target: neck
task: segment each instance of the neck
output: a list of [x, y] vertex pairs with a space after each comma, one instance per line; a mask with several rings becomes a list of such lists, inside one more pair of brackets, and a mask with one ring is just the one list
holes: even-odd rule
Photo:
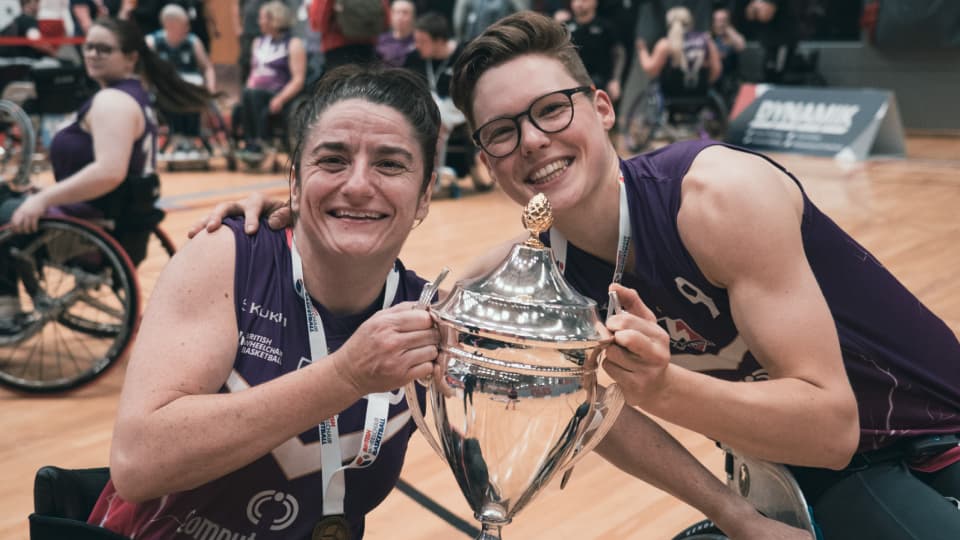
[[619, 238], [619, 160], [614, 157], [600, 183], [586, 198], [574, 207], [562, 212], [556, 212], [554, 224], [567, 240], [583, 250], [611, 263], [615, 263]]
[[395, 255], [376, 260], [365, 259], [360, 260], [329, 254], [313, 253], [311, 244], [299, 242], [302, 235], [297, 235], [297, 246], [303, 262], [304, 283], [308, 293], [328, 310], [339, 315], [355, 314], [364, 310], [379, 297], [382, 292], [388, 274], [393, 267]]

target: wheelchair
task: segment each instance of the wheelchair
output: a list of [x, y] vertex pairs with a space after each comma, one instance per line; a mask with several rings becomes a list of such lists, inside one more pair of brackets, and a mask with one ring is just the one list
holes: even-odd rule
[[[200, 117], [200, 133], [192, 137], [174, 132], [171, 128], [167, 115], [161, 110], [158, 115], [159, 127], [158, 142], [159, 140], [158, 162], [165, 164], [166, 169], [171, 172], [180, 169], [200, 169], [210, 171], [210, 159], [221, 158], [225, 160], [227, 168], [232, 171], [236, 170], [236, 149], [230, 127], [221, 114], [217, 104], [211, 101], [203, 112], [198, 113]], [[197, 141], [204, 151], [180, 156], [175, 150], [173, 154], [168, 153], [171, 147], [175, 149], [178, 142], [186, 139], [194, 148]]]
[[[725, 468], [728, 486], [735, 492], [746, 499], [765, 516], [807, 531], [817, 540], [823, 539], [815, 524], [807, 502], [799, 486], [787, 468], [783, 465], [752, 458], [738, 453], [729, 448], [722, 447], [725, 454]], [[687, 528], [673, 538], [673, 540], [728, 540], [727, 536], [710, 520], [703, 520]]]
[[293, 152], [297, 142], [296, 138], [302, 119], [298, 113], [300, 108], [307, 98], [306, 93], [302, 92], [290, 100], [279, 113], [270, 115], [269, 123], [268, 146], [262, 153], [254, 154], [247, 152], [244, 144], [243, 119], [243, 108], [242, 103], [235, 104], [231, 112], [230, 133], [232, 158], [228, 158], [227, 163], [228, 170], [233, 171], [237, 170], [239, 162], [243, 162], [246, 167], [251, 170], [260, 170], [265, 162], [270, 161], [272, 173], [280, 173], [283, 169], [281, 154], [288, 156]]
[[34, 512], [28, 517], [31, 540], [59, 540], [67, 538], [75, 540], [125, 540], [126, 537], [103, 528], [85, 523], [110, 476], [109, 468], [67, 469], [51, 466], [44, 466], [36, 473], [34, 487]]
[[[15, 390], [31, 392], [53, 392], [75, 388], [94, 379], [121, 358], [131, 341], [138, 321], [141, 305], [139, 276], [152, 284], [163, 265], [175, 251], [175, 245], [159, 226], [163, 212], [152, 207], [154, 195], [146, 190], [130, 189], [115, 201], [129, 209], [133, 228], [117, 227], [115, 232], [106, 232], [115, 224], [107, 220], [92, 221], [66, 216], [41, 218], [36, 233], [16, 234], [7, 226], [0, 227], [0, 289], [13, 305], [11, 315], [0, 320], [0, 383]], [[0, 201], [29, 189], [29, 175], [19, 175], [0, 185]], [[20, 120], [12, 131], [28, 141], [33, 138], [32, 126], [21, 111], [13, 115]], [[135, 259], [146, 261], [138, 268], [120, 242], [131, 234], [139, 237]], [[156, 175], [135, 181], [158, 187]], [[160, 252], [162, 258], [146, 258], [151, 252]], [[21, 153], [22, 161], [29, 163], [30, 155]], [[145, 235], [147, 239], [146, 253], [141, 245]], [[5, 109], [13, 110], [14, 104], [6, 102]]]
[[23, 185], [29, 183], [29, 179], [32, 157], [34, 153], [36, 140], [30, 118], [26, 114], [16, 103], [0, 98], [0, 185], [8, 182]]
[[691, 138], [708, 138], [721, 140], [727, 131], [728, 110], [722, 97], [713, 89], [708, 86], [706, 73], [701, 73], [698, 84], [691, 87], [686, 85], [679, 69], [666, 72], [657, 80], [651, 81], [630, 106], [621, 128], [622, 137], [626, 150], [634, 153], [644, 151], [654, 139], [665, 139], [670, 142]]

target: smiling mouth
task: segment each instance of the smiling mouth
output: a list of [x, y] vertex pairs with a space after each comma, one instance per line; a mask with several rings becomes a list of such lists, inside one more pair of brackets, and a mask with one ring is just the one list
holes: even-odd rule
[[535, 171], [526, 179], [526, 183], [534, 185], [542, 184], [550, 181], [562, 174], [570, 165], [573, 159], [565, 158], [554, 161]]
[[338, 219], [343, 219], [367, 221], [374, 221], [383, 219], [387, 217], [386, 214], [370, 211], [348, 210], [332, 210], [327, 214]]

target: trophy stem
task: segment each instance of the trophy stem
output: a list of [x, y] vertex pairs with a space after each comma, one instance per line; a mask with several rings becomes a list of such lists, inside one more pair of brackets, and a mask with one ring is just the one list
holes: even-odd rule
[[476, 540], [501, 540], [501, 526], [499, 525], [486, 523], [481, 521], [482, 529], [479, 535]]

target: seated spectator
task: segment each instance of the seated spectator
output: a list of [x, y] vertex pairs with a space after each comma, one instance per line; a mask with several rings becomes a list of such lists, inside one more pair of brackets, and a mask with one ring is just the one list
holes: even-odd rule
[[[205, 86], [211, 94], [215, 93], [216, 83], [214, 67], [198, 37], [189, 30], [189, 16], [183, 8], [176, 4], [168, 4], [160, 12], [161, 29], [147, 36], [146, 40], [149, 47], [155, 51], [159, 57], [173, 64], [181, 78], [193, 84]], [[180, 136], [178, 144], [174, 146], [174, 158], [196, 158], [205, 156], [193, 155], [200, 151], [188, 138], [197, 139], [200, 135], [200, 115], [196, 113], [180, 114], [170, 111], [162, 111], [168, 123], [171, 134]], [[169, 150], [172, 136], [163, 150]]]
[[570, 4], [573, 17], [565, 24], [571, 34], [571, 40], [575, 46], [596, 88], [605, 90], [613, 101], [617, 102], [621, 94], [620, 82], [624, 65], [624, 49], [618, 39], [617, 29], [610, 20], [597, 15], [598, 0], [572, 0]]
[[666, 94], [683, 93], [706, 93], [708, 86], [718, 79], [722, 70], [717, 49], [707, 33], [693, 31], [693, 19], [690, 11], [683, 7], [676, 7], [667, 11], [666, 18], [668, 29], [667, 36], [658, 40], [652, 52], [648, 51], [646, 44], [642, 39], [637, 39], [637, 50], [641, 66], [650, 79], [661, 78], [661, 86]]
[[28, 45], [4, 46], [0, 48], [0, 56], [12, 58], [38, 59], [48, 55], [56, 54], [56, 47], [38, 42], [42, 37], [38, 24], [37, 16], [39, 9], [39, 0], [20, 0], [21, 14], [14, 18], [12, 22], [0, 31], [0, 37], [24, 37], [39, 43]]
[[[465, 117], [454, 105], [449, 95], [449, 86], [452, 73], [452, 68], [461, 48], [451, 39], [449, 23], [440, 13], [430, 12], [419, 17], [414, 26], [414, 40], [416, 48], [406, 59], [404, 67], [417, 72], [425, 78], [441, 113], [441, 128], [438, 143], [438, 162], [441, 166], [442, 176], [462, 177], [449, 169], [443, 171], [446, 160], [446, 148], [449, 137], [454, 128], [465, 122]], [[453, 196], [458, 196], [456, 182], [452, 183], [451, 188]], [[437, 187], [441, 186], [438, 180]]]
[[379, 36], [376, 48], [377, 54], [386, 64], [396, 67], [402, 66], [409, 53], [414, 50], [413, 24], [417, 8], [411, 0], [395, 0], [391, 3], [390, 12], [390, 30]]
[[721, 6], [713, 12], [711, 34], [721, 61], [722, 73], [715, 86], [728, 104], [731, 102], [737, 88], [739, 76], [739, 55], [747, 46], [744, 38], [731, 23], [730, 10]]
[[303, 88], [306, 74], [306, 54], [303, 40], [291, 35], [292, 17], [289, 9], [281, 2], [276, 0], [264, 4], [260, 9], [258, 23], [262, 34], [253, 41], [251, 52], [251, 70], [242, 94], [241, 117], [245, 142], [244, 150], [245, 158], [254, 161], [263, 158], [263, 145], [270, 139], [271, 117], [284, 113], [286, 107]]

